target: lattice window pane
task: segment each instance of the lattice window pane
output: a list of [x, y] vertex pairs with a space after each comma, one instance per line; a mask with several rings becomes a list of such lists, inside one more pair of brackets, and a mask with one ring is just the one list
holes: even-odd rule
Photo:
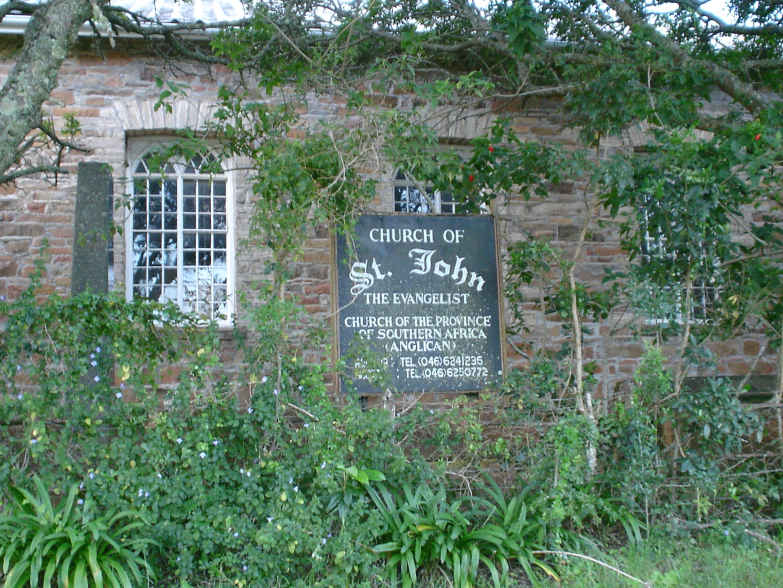
[[[691, 321], [702, 322], [708, 320], [720, 290], [716, 285], [717, 270], [706, 266], [703, 262], [698, 264], [700, 276], [692, 281], [690, 296], [690, 312], [686, 313], [685, 308], [687, 297], [684, 284], [684, 276], [678, 274], [676, 269], [677, 253], [667, 246], [667, 240], [665, 232], [655, 219], [661, 211], [661, 206], [650, 194], [642, 198], [642, 205], [639, 212], [639, 221], [642, 234], [641, 247], [642, 259], [643, 263], [660, 262], [669, 262], [673, 268], [670, 275], [671, 283], [662, 288], [669, 294], [675, 293], [678, 310], [672, 318], [681, 323], [687, 313]], [[675, 231], [682, 227], [673, 219], [667, 220], [669, 229]], [[649, 322], [655, 323], [668, 322], [669, 317], [649, 317]]]
[[[129, 294], [163, 302], [174, 301], [184, 310], [195, 312], [210, 319], [225, 320], [229, 314], [228, 268], [227, 249], [228, 240], [227, 185], [225, 177], [213, 172], [220, 169], [214, 158], [197, 156], [185, 164], [165, 164], [165, 174], [154, 173], [160, 166], [151, 165], [148, 156], [136, 163], [132, 180], [133, 200], [129, 236], [129, 251], [131, 260]], [[201, 170], [208, 164], [209, 171]]]

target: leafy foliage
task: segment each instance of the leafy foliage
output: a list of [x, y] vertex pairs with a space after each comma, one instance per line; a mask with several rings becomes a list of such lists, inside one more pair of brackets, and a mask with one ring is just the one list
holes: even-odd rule
[[67, 494], [57, 505], [53, 504], [42, 480], [36, 476], [34, 480], [34, 493], [22, 487], [9, 487], [10, 501], [0, 519], [0, 530], [5, 540], [0, 547], [5, 588], [29, 586], [78, 586], [99, 588], [106, 586], [129, 588], [142, 584], [145, 579], [153, 576], [151, 567], [144, 556], [154, 542], [144, 536], [147, 524], [137, 511], [129, 510], [102, 514], [94, 513], [95, 505], [89, 497], [86, 501], [78, 497], [81, 490], [77, 484], [72, 485]]
[[480, 565], [484, 567], [495, 587], [510, 585], [509, 569], [512, 562], [518, 563], [530, 580], [535, 582], [534, 566], [556, 579], [554, 570], [534, 553], [548, 540], [540, 512], [528, 513], [530, 501], [523, 492], [507, 501], [499, 487], [491, 480], [485, 490], [487, 497], [467, 497], [450, 501], [443, 487], [432, 489], [427, 483], [413, 487], [404, 483], [396, 495], [386, 485], [368, 485], [367, 490], [375, 506], [382, 516], [385, 524], [381, 537], [385, 541], [372, 547], [375, 552], [386, 555], [393, 585], [400, 579], [404, 588], [416, 585], [420, 575], [438, 565], [450, 569], [453, 585], [464, 588], [475, 585], [479, 577]]

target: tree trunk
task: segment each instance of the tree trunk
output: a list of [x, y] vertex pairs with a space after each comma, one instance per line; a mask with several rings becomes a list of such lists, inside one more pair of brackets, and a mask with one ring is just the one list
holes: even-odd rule
[[[778, 363], [777, 367], [778, 371], [777, 387], [775, 395], [776, 415], [778, 439], [782, 452], [783, 450], [783, 343], [780, 343], [778, 350]], [[781, 333], [783, 333], [783, 322], [781, 325]]]
[[[580, 233], [578, 242], [569, 266], [567, 277], [570, 291], [571, 317], [573, 333], [575, 384], [576, 398], [578, 407], [593, 427], [597, 427], [597, 420], [594, 411], [592, 393], [584, 387], [583, 344], [581, 329], [581, 322], [578, 305], [575, 274], [576, 265], [579, 260], [596, 207], [594, 200], [587, 205], [586, 218]], [[595, 474], [597, 467], [597, 448], [591, 438], [586, 449], [588, 465], [591, 475]]]
[[[56, 86], [58, 71], [76, 40], [79, 28], [92, 14], [91, 0], [51, 0], [34, 13], [25, 31], [23, 48], [8, 78], [0, 91], [0, 177], [6, 174], [13, 165], [18, 162], [22, 155], [21, 147], [29, 133], [40, 126], [42, 118], [41, 108]], [[96, 0], [100, 5], [106, 0]]]

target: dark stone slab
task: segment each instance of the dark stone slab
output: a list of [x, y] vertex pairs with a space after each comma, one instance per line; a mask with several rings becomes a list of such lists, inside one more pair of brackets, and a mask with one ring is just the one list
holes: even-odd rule
[[74, 243], [71, 287], [72, 295], [87, 290], [104, 293], [108, 291], [109, 259], [109, 251], [112, 240], [112, 219], [111, 215], [113, 192], [113, 185], [110, 166], [99, 162], [81, 162], [78, 167], [77, 191], [74, 224]]

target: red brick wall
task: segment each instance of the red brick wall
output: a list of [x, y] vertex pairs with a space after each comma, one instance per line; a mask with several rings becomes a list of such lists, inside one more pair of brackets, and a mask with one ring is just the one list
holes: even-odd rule
[[[173, 113], [153, 109], [159, 92], [154, 82], [155, 75], [167, 76], [162, 62], [142, 55], [132, 57], [128, 48], [98, 57], [85, 50], [67, 61], [60, 72], [59, 85], [46, 107], [59, 128], [66, 113], [76, 115], [83, 129], [78, 140], [93, 149], [89, 154], [70, 154], [65, 167], [71, 174], [59, 176], [56, 183], [35, 178], [18, 180], [14, 186], [0, 186], [0, 295], [13, 299], [28, 285], [34, 262], [45, 240], [49, 244], [43, 293], [69, 292], [77, 163], [83, 159], [110, 163], [115, 173], [115, 197], [125, 194], [126, 144], [141, 134], [171, 132], [188, 127], [198, 127], [209, 118], [218, 85], [232, 76], [224, 67], [188, 66], [192, 75], [179, 75], [178, 82], [189, 84], [188, 97], [175, 103]], [[579, 186], [568, 183], [552, 187], [546, 198], [526, 201], [516, 196], [494, 204], [501, 258], [509, 245], [529, 233], [552, 240], [553, 244], [567, 252], [573, 250], [585, 216]], [[557, 100], [525, 101], [497, 101], [485, 113], [463, 120], [446, 120], [440, 132], [446, 140], [464, 140], [482, 131], [500, 114], [513, 116], [513, 127], [522, 138], [577, 148], [576, 132], [564, 127]], [[294, 263], [288, 291], [298, 296], [314, 320], [333, 330], [333, 281], [332, 236], [325, 226], [309, 237], [302, 258]], [[598, 364], [599, 396], [611, 397], [633, 373], [644, 345], [622, 326], [622, 316], [616, 314], [601, 324], [588, 324], [593, 333], [585, 338], [585, 358]], [[237, 243], [236, 290], [245, 290], [264, 277], [263, 268], [268, 252], [241, 247], [253, 196], [247, 182], [238, 174], [235, 179]], [[625, 261], [614, 225], [594, 223], [577, 271], [578, 280], [599, 283], [605, 268], [621, 266]], [[740, 339], [714, 344], [720, 374], [744, 374], [764, 345], [763, 338], [749, 335]], [[563, 342], [560, 323], [545, 315], [531, 302], [527, 314], [532, 333], [514, 338], [515, 346], [529, 351], [541, 347], [555, 349]], [[313, 96], [299, 109], [304, 124], [345, 115], [345, 101]], [[393, 211], [392, 169], [387, 169], [378, 178], [378, 195], [370, 209], [375, 212]], [[117, 287], [122, 288], [125, 247], [119, 235], [114, 244]], [[377, 96], [378, 105], [411, 108], [415, 98], [405, 95]], [[602, 155], [634, 144], [640, 137], [630, 135], [604, 142]], [[767, 375], [775, 371], [774, 358], [769, 352], [756, 364], [755, 372]], [[526, 360], [507, 345], [506, 368], [523, 366]], [[304, 358], [311, 361], [324, 355], [323, 349], [304, 350]], [[0, 83], [7, 74], [12, 63], [0, 57]], [[117, 209], [115, 220], [121, 224], [124, 209]]]

